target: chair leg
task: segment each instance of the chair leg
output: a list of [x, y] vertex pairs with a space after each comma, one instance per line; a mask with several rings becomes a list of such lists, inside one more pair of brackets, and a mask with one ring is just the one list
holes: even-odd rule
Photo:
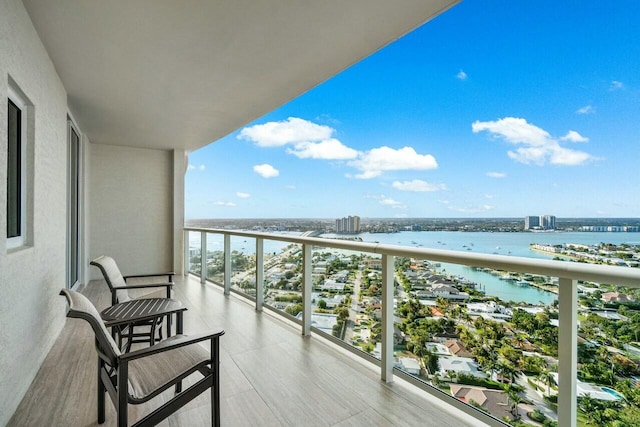
[[212, 361], [211, 365], [213, 378], [212, 379], [211, 395], [212, 403], [212, 427], [220, 427], [220, 381], [219, 372], [220, 368], [219, 353], [219, 338], [217, 337], [211, 340], [211, 355]]
[[97, 375], [98, 373], [97, 392], [98, 392], [97, 399], [98, 424], [101, 424], [105, 422], [105, 396], [106, 390], [102, 381], [101, 374], [102, 370], [104, 366], [104, 361], [98, 357], [98, 366]]
[[128, 366], [126, 362], [121, 362], [118, 368], [117, 377], [117, 427], [128, 427]]

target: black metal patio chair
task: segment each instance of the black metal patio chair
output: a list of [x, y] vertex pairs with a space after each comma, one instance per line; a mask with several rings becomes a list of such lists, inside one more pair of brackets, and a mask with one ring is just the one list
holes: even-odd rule
[[[99, 268], [110, 290], [112, 299], [111, 300], [112, 305], [129, 301], [132, 299], [128, 291], [132, 289], [142, 289], [165, 288], [167, 298], [171, 298], [171, 290], [174, 285], [173, 280], [174, 272], [152, 274], [134, 275], [123, 276], [118, 267], [114, 259], [108, 256], [100, 256], [89, 263]], [[122, 341], [126, 339], [126, 351], [130, 350], [133, 343], [147, 342], [151, 345], [163, 339], [162, 329], [163, 317], [159, 317], [152, 319], [134, 323], [119, 327], [114, 327], [115, 337], [118, 341], [119, 347], [122, 348]], [[157, 283], [138, 283], [134, 284], [126, 282], [130, 279], [162, 277], [165, 276], [169, 279], [165, 282]], [[170, 335], [171, 321], [171, 317], [167, 316], [167, 324], [168, 336]]]
[[[132, 427], [143, 427], [156, 425], [206, 390], [211, 389], [212, 426], [220, 427], [219, 351], [219, 339], [225, 332], [220, 328], [192, 336], [176, 335], [155, 345], [124, 354], [110, 335], [94, 305], [83, 295], [74, 291], [63, 289], [60, 294], [66, 297], [69, 305], [67, 317], [86, 320], [93, 329], [98, 357], [98, 394], [97, 399], [98, 421], [101, 425], [105, 420], [105, 394], [108, 393], [116, 409], [118, 427], [128, 426], [128, 405], [147, 402], [172, 387], [176, 386], [176, 394], [171, 399], [136, 422]], [[202, 378], [183, 391], [179, 391], [182, 381], [196, 372], [201, 374]], [[197, 343], [209, 340], [211, 348], [207, 349]]]

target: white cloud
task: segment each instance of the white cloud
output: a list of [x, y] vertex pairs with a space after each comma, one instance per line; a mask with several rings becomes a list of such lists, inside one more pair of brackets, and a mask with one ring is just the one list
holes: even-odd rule
[[[284, 121], [265, 123], [244, 128], [238, 135], [238, 139], [248, 140], [262, 147], [275, 147], [288, 145], [286, 152], [302, 159], [347, 160], [346, 164], [359, 170], [357, 174], [345, 174], [350, 178], [368, 179], [376, 177], [387, 171], [398, 170], [424, 170], [437, 168], [437, 162], [433, 156], [419, 154], [411, 147], [405, 147], [398, 150], [384, 146], [364, 152], [360, 152], [344, 144], [333, 136], [335, 129], [295, 117], [290, 117]], [[277, 171], [268, 170], [261, 165], [262, 173], [254, 167], [255, 171], [266, 177], [277, 176]]]
[[389, 206], [394, 209], [405, 209], [406, 205], [403, 203], [395, 200], [391, 198], [382, 198], [379, 202], [380, 204], [385, 206]]
[[461, 80], [465, 80], [469, 77], [468, 76], [463, 70], [460, 70], [456, 77], [457, 78]]
[[272, 166], [268, 164], [259, 164], [261, 165], [257, 165], [253, 166], [253, 170], [264, 178], [270, 178], [279, 176], [279, 171]]
[[489, 177], [501, 179], [499, 178], [504, 178], [508, 175], [506, 173], [500, 172], [488, 172], [485, 174]]
[[296, 188], [296, 186], [294, 185], [286, 185], [284, 188], [288, 190], [295, 190]]
[[353, 159], [358, 156], [358, 151], [346, 146], [341, 141], [331, 136], [336, 132], [333, 128], [295, 117], [291, 117], [284, 121], [267, 123], [244, 128], [238, 135], [238, 139], [249, 140], [262, 147], [274, 147], [292, 145], [294, 148], [287, 148], [286, 152], [303, 159], [307, 158], [329, 160], [342, 160]]
[[581, 108], [576, 111], [577, 114], [585, 115], [590, 114], [594, 114], [596, 111], [595, 107], [594, 107], [591, 105], [587, 105]]
[[403, 191], [424, 192], [428, 192], [443, 191], [447, 190], [446, 184], [435, 184], [429, 183], [422, 180], [416, 179], [411, 181], [395, 181], [392, 183], [392, 187], [399, 190]]
[[613, 91], [618, 90], [624, 88], [624, 84], [623, 83], [619, 81], [613, 80], [610, 84], [609, 90]]
[[220, 201], [216, 201], [215, 203], [214, 201], [214, 205], [220, 206], [231, 207], [235, 207], [236, 205], [235, 203], [231, 202]]
[[307, 158], [331, 160], [343, 160], [356, 158], [358, 154], [357, 151], [344, 145], [338, 140], [334, 138], [330, 138], [319, 142], [312, 142], [306, 141], [295, 144], [293, 149], [289, 148], [287, 149], [287, 153], [292, 154], [300, 158]]
[[423, 155], [419, 154], [411, 147], [404, 147], [397, 150], [386, 146], [382, 146], [361, 154], [358, 159], [347, 163], [348, 165], [361, 170], [360, 174], [355, 175], [355, 178], [364, 179], [368, 179], [376, 177], [386, 171], [399, 170], [423, 170], [434, 169], [438, 167], [436, 160], [432, 155]]
[[205, 165], [202, 164], [198, 166], [192, 164], [188, 164], [187, 170], [198, 170], [203, 171], [206, 169]]
[[574, 142], [588, 142], [589, 140], [588, 138], [584, 137], [577, 132], [572, 130], [569, 130], [567, 134], [563, 137], [560, 138], [560, 140]]
[[252, 196], [248, 193], [240, 192], [236, 192], [236, 196], [240, 198], [248, 198]]
[[[507, 117], [496, 121], [483, 122], [477, 121], [472, 124], [472, 132], [477, 133], [483, 131], [487, 131], [495, 137], [499, 137], [512, 144], [522, 146], [507, 153], [510, 158], [524, 164], [529, 164], [533, 163], [539, 165], [552, 164], [569, 166], [580, 165], [597, 159], [586, 152], [560, 147], [559, 140], [554, 138], [546, 131], [532, 124], [521, 118]], [[576, 132], [571, 131], [563, 138], [584, 138]]]
[[265, 123], [244, 128], [238, 136], [238, 139], [249, 140], [262, 147], [273, 147], [282, 146], [288, 144], [294, 144], [306, 141], [322, 141], [330, 138], [335, 131], [331, 127], [317, 124], [306, 120], [294, 117], [291, 117], [284, 121]]

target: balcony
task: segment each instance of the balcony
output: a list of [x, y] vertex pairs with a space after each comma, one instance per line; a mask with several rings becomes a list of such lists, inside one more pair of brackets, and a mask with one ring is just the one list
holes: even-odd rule
[[[504, 425], [502, 421], [446, 395], [419, 378], [393, 366], [393, 259], [400, 256], [518, 272], [552, 275], [559, 278], [559, 350], [558, 409], [559, 425], [576, 425], [577, 280], [587, 280], [636, 287], [640, 286], [640, 272], [636, 269], [561, 262], [357, 242], [238, 231], [187, 228], [185, 232], [185, 254], [188, 268], [199, 273], [178, 278], [175, 295], [189, 307], [185, 315], [186, 332], [198, 332], [212, 326], [222, 326], [228, 331], [223, 340], [221, 361], [222, 417], [224, 425], [423, 425], [426, 418], [440, 425]], [[381, 354], [377, 358], [311, 325], [312, 251], [327, 250], [353, 251], [381, 257], [382, 271]], [[41, 367], [34, 381], [10, 422], [10, 426], [44, 425], [53, 421], [58, 425], [95, 425], [95, 355], [91, 330], [81, 321], [68, 321]], [[301, 320], [265, 303], [264, 272], [273, 262], [272, 254], [264, 250], [265, 242], [291, 244], [302, 253], [302, 315]], [[167, 421], [167, 425], [196, 425], [207, 422], [209, 407], [206, 397], [200, 397]], [[223, 251], [223, 274], [208, 281], [192, 245], [197, 239], [209, 265], [212, 261], [208, 243], [217, 242]], [[100, 308], [110, 305], [106, 284], [93, 281], [81, 290]], [[232, 240], [250, 252], [255, 249], [254, 264], [239, 269], [232, 264]], [[147, 407], [131, 410], [131, 417], [136, 419]], [[107, 422], [115, 421], [113, 409], [108, 408]], [[253, 289], [239, 286], [242, 281], [255, 283]], [[247, 273], [258, 279], [248, 281]]]

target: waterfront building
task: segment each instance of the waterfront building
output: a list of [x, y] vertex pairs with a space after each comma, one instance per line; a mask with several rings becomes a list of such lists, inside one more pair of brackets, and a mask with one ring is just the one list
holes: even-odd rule
[[556, 229], [556, 217], [552, 215], [545, 215], [540, 217], [540, 225], [543, 230], [552, 230]]
[[526, 216], [525, 219], [524, 230], [556, 230], [556, 217], [552, 215], [541, 215], [539, 216]]
[[526, 216], [525, 219], [525, 223], [524, 228], [525, 230], [529, 230], [534, 229], [540, 226], [539, 216]]
[[625, 225], [621, 226], [583, 226], [579, 227], [579, 231], [590, 232], [640, 232], [640, 226], [632, 226]]
[[336, 218], [336, 223], [335, 230], [336, 234], [355, 234], [360, 233], [360, 216], [349, 216], [337, 219]]

